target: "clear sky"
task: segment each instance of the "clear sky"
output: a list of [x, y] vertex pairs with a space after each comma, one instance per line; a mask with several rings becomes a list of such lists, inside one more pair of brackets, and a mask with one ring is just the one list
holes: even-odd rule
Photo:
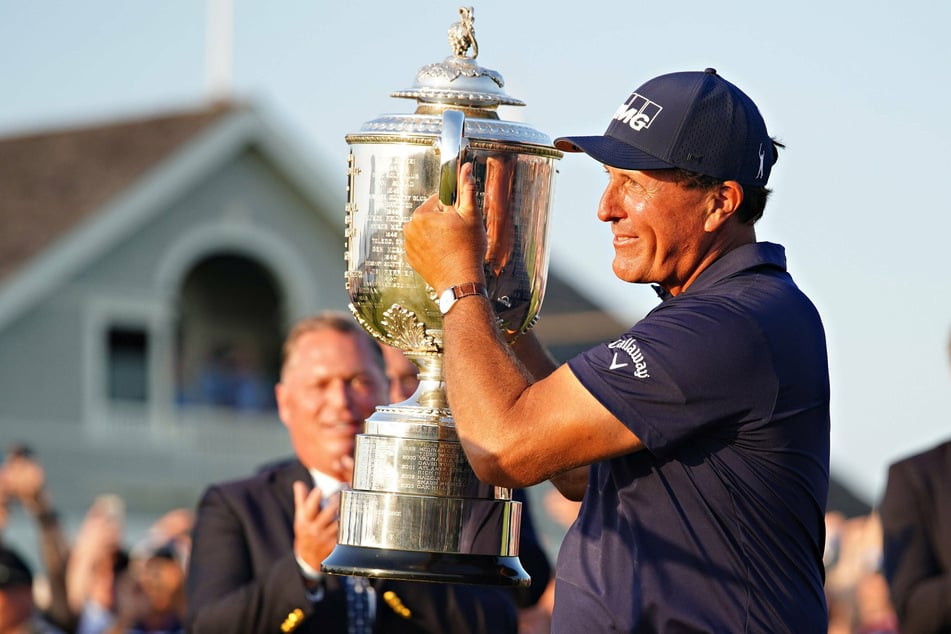
[[[783, 2], [682, 0], [678, 2], [473, 0], [480, 64], [504, 75], [507, 93], [526, 102], [526, 108], [502, 108], [502, 118], [523, 120], [551, 136], [601, 133], [616, 107], [643, 81], [661, 73], [714, 67], [757, 101], [771, 133], [787, 144], [769, 182], [775, 193], [758, 228], [758, 238], [785, 244], [791, 273], [820, 308], [827, 328], [833, 385], [833, 471], [873, 502], [881, 494], [888, 462], [951, 435], [951, 386], [947, 350], [951, 324], [949, 154], [951, 147], [951, 48], [947, 37], [951, 4], [945, 0]], [[414, 104], [388, 95], [412, 84], [417, 68], [450, 55], [446, 34], [461, 4], [432, 0], [384, 2], [313, 0], [234, 0], [230, 88], [234, 96], [256, 102], [283, 134], [320, 164], [340, 170], [342, 187], [348, 149], [343, 137], [383, 112], [412, 112]], [[196, 106], [208, 98], [206, 7], [204, 0], [0, 0], [0, 136]], [[632, 322], [656, 303], [652, 290], [614, 280], [610, 231], [594, 217], [604, 179], [599, 166], [587, 157], [571, 155], [561, 161], [552, 214], [552, 266], [616, 314]]]

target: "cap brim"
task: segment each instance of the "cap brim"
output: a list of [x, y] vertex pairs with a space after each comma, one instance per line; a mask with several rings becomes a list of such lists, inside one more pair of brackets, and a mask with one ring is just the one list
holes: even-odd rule
[[554, 140], [554, 144], [556, 148], [565, 152], [584, 152], [599, 162], [616, 168], [636, 170], [667, 169], [675, 166], [628, 144], [609, 136], [594, 136], [560, 137]]

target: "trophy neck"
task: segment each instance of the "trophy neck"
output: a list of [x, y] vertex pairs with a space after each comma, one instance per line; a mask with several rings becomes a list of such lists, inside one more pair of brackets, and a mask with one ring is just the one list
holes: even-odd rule
[[419, 369], [419, 384], [413, 394], [404, 401], [376, 407], [375, 411], [366, 421], [365, 434], [436, 440], [457, 440], [446, 396], [445, 383], [442, 377], [442, 354], [403, 352]]
[[418, 368], [419, 385], [414, 393], [404, 405], [417, 406], [428, 409], [448, 409], [449, 405], [447, 400], [443, 367], [443, 354], [418, 354], [407, 350], [406, 355]]
[[415, 393], [410, 397], [408, 405], [415, 405], [427, 409], [448, 409], [449, 405], [446, 395], [445, 382], [421, 379], [418, 387]]

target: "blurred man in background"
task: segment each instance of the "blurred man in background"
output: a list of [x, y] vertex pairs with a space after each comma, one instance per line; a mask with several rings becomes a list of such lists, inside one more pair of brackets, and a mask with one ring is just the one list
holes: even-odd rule
[[[517, 612], [512, 593], [501, 588], [392, 581], [320, 574], [319, 566], [336, 545], [340, 490], [352, 482], [354, 441], [376, 406], [388, 402], [382, 355], [378, 345], [346, 314], [326, 313], [298, 322], [285, 341], [280, 383], [275, 387], [279, 414], [289, 433], [296, 458], [265, 468], [251, 477], [208, 487], [199, 504], [187, 582], [187, 630], [196, 634], [208, 632], [320, 632], [501, 633], [517, 631]], [[544, 588], [550, 573], [546, 570], [528, 570]], [[523, 538], [522, 544], [530, 549], [538, 540]]]
[[[951, 438], [928, 449], [895, 462], [889, 467], [886, 486], [880, 508], [883, 529], [884, 570], [903, 634], [936, 633], [951, 633], [951, 487]], [[949, 338], [948, 353], [951, 360], [951, 338]]]

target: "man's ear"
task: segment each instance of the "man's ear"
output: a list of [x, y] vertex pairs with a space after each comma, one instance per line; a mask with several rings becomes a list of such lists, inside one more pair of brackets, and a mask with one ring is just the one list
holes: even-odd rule
[[275, 399], [277, 406], [279, 418], [284, 425], [287, 426], [286, 419], [284, 412], [286, 407], [285, 400], [287, 397], [287, 392], [285, 386], [279, 382], [275, 386]]
[[708, 232], [713, 232], [720, 228], [738, 209], [743, 199], [744, 194], [742, 185], [735, 181], [724, 181], [713, 194], [711, 213], [707, 216], [704, 229]]

